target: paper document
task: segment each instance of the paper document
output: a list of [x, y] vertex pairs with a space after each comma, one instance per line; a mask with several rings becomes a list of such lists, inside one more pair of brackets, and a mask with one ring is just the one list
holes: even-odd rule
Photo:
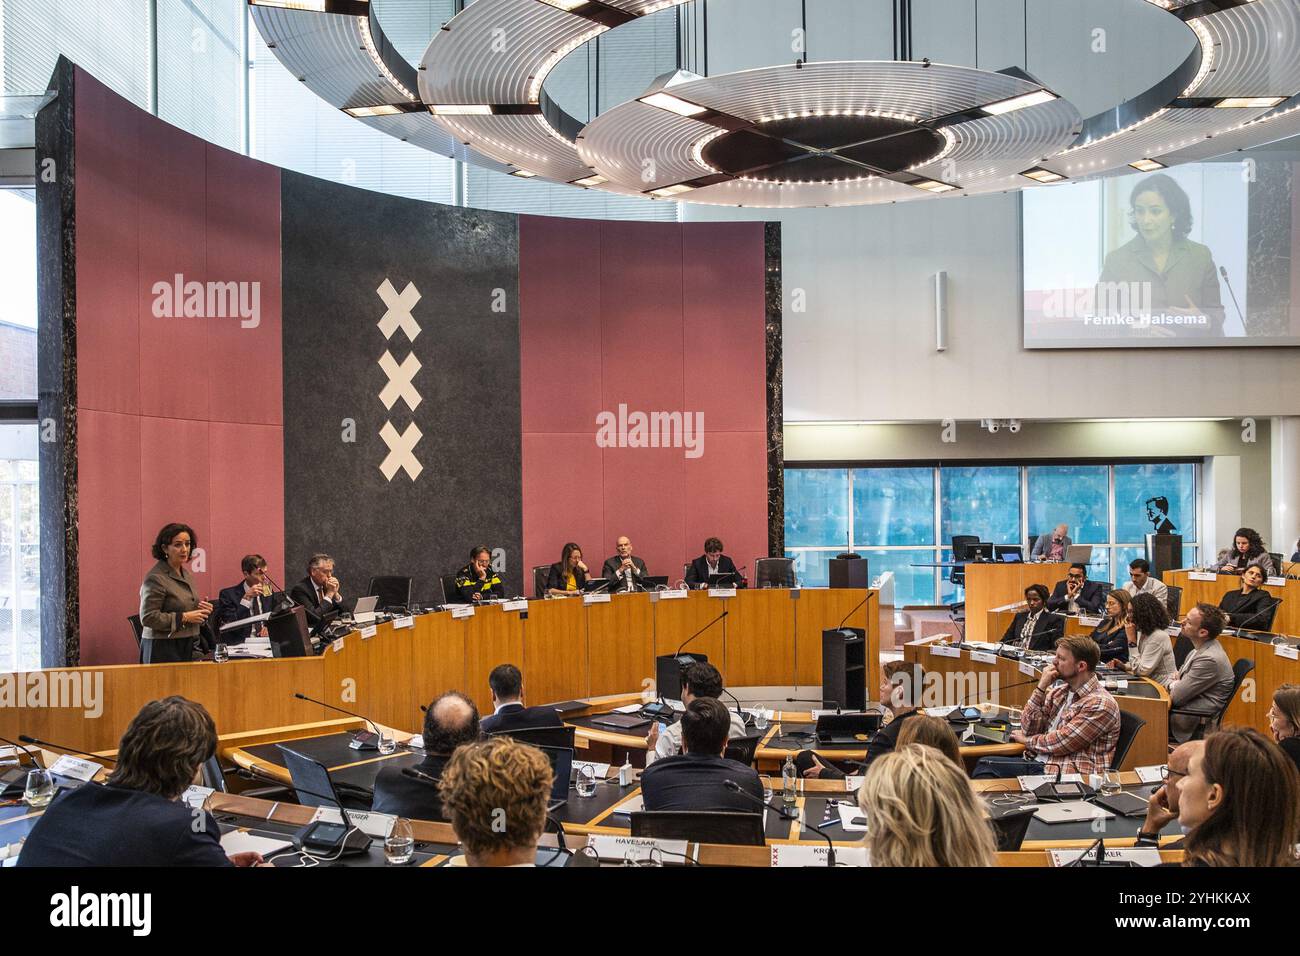
[[293, 846], [292, 842], [286, 839], [271, 838], [256, 835], [240, 830], [234, 830], [226, 833], [221, 837], [220, 842], [223, 850], [228, 856], [245, 852], [257, 852], [264, 858], [279, 851]]
[[860, 808], [854, 803], [848, 804], [840, 803], [837, 807], [839, 813], [841, 825], [844, 830], [850, 832], [865, 832], [867, 828], [866, 820]]

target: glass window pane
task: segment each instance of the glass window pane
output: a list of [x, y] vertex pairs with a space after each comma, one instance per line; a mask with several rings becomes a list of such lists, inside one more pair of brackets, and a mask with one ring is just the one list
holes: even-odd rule
[[932, 468], [874, 468], [853, 470], [853, 528], [854, 547], [859, 549], [866, 546], [934, 545], [934, 485]]
[[36, 345], [36, 236], [34, 190], [0, 189], [0, 259], [6, 266], [0, 273], [0, 399], [36, 400], [37, 394]]
[[794, 567], [797, 583], [802, 587], [827, 587], [829, 583], [829, 560], [839, 553], [839, 549], [821, 551], [811, 550], [786, 550], [786, 557], [794, 559]]
[[1188, 463], [1160, 463], [1156, 464], [1115, 465], [1116, 541], [1123, 543], [1144, 543], [1146, 533], [1157, 530], [1181, 534], [1185, 542], [1197, 541], [1195, 494], [1195, 465]]
[[935, 604], [934, 567], [912, 567], [919, 563], [934, 564], [934, 549], [923, 550], [887, 551], [874, 550], [860, 552], [869, 563], [869, 573], [872, 580], [887, 571], [893, 572], [895, 581], [895, 607], [922, 605], [931, 605]]
[[1118, 547], [1114, 549], [1114, 569], [1115, 577], [1113, 581], [1120, 587], [1130, 579], [1129, 565], [1132, 560], [1145, 556], [1145, 547]]
[[[1111, 559], [1111, 549], [1107, 547], [1094, 547], [1088, 566], [1087, 573], [1089, 580], [1110, 582], [1113, 586], [1116, 579], [1112, 576]], [[1127, 565], [1117, 565], [1115, 567], [1121, 567], [1121, 582], [1127, 579]]]
[[1029, 533], [1031, 546], [1036, 537], [1063, 523], [1069, 526], [1068, 534], [1075, 544], [1100, 544], [1109, 542], [1108, 470], [1106, 465], [1080, 466], [1033, 466], [1028, 468]]
[[788, 548], [827, 546], [842, 549], [848, 545], [848, 469], [786, 469], [785, 474], [785, 543]]
[[0, 671], [36, 669], [40, 667], [39, 575], [39, 492], [34, 470], [38, 446], [37, 423], [0, 425], [0, 501]]
[[952, 537], [958, 534], [978, 535], [982, 541], [998, 544], [1013, 544], [1021, 542], [1020, 521], [1020, 471], [1018, 467], [975, 467], [943, 467], [940, 473], [941, 515], [941, 544], [950, 544]]

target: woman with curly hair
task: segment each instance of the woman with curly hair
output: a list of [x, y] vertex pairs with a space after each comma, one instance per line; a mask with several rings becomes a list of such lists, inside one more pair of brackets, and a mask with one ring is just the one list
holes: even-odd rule
[[1213, 568], [1221, 573], [1241, 574], [1248, 566], [1259, 565], [1267, 577], [1277, 573], [1272, 561], [1258, 532], [1251, 528], [1242, 527], [1236, 531], [1232, 547], [1221, 550], [1216, 557]]

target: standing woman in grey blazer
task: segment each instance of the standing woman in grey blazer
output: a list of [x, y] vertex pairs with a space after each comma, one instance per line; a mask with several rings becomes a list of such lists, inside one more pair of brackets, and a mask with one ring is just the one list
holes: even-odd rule
[[160, 530], [151, 551], [157, 562], [145, 576], [140, 593], [140, 616], [143, 627], [141, 650], [142, 663], [188, 662], [192, 659], [195, 639], [213, 609], [210, 603], [200, 599], [193, 576], [186, 566], [197, 543], [193, 529], [183, 523], [170, 523]]

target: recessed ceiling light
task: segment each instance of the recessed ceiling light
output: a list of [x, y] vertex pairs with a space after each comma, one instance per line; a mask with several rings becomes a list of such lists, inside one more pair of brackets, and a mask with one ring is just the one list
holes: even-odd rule
[[1023, 171], [1020, 175], [1040, 183], [1053, 183], [1062, 181], [1068, 179], [1065, 175], [1040, 167], [1035, 167], [1028, 170]]
[[529, 170], [523, 169], [516, 169], [509, 174], [521, 178], [535, 178], [538, 174]]
[[595, 174], [584, 178], [572, 181], [572, 184], [587, 187], [592, 187], [601, 185], [609, 181], [607, 178], [599, 174]]
[[342, 110], [349, 115], [355, 117], [366, 117], [396, 115], [404, 111], [398, 107], [391, 105], [378, 105], [380, 106], [346, 108]]
[[1227, 97], [1219, 99], [1214, 105], [1215, 108], [1273, 108], [1285, 100], [1286, 96], [1256, 96], [1254, 97]]
[[958, 187], [951, 184], [933, 180], [921, 180], [910, 183], [913, 187], [937, 194], [956, 190]]
[[251, 5], [320, 12], [326, 12], [326, 0], [249, 0]]
[[539, 1], [566, 12], [571, 12], [586, 5], [589, 0], [541, 0]]
[[695, 116], [708, 111], [706, 107], [686, 101], [665, 92], [659, 92], [640, 98], [639, 102], [687, 117]]
[[691, 191], [696, 188], [685, 184], [677, 184], [649, 190], [649, 194], [663, 198], [667, 198]]
[[1150, 172], [1159, 169], [1167, 168], [1165, 164], [1150, 158], [1145, 158], [1127, 164], [1137, 170], [1144, 172]]
[[491, 115], [493, 110], [491, 105], [481, 104], [429, 104], [428, 109], [434, 115]]
[[1045, 89], [1042, 89], [1019, 95], [983, 106], [982, 111], [991, 115], [1000, 115], [1042, 104], [1058, 99], [1057, 95]]

